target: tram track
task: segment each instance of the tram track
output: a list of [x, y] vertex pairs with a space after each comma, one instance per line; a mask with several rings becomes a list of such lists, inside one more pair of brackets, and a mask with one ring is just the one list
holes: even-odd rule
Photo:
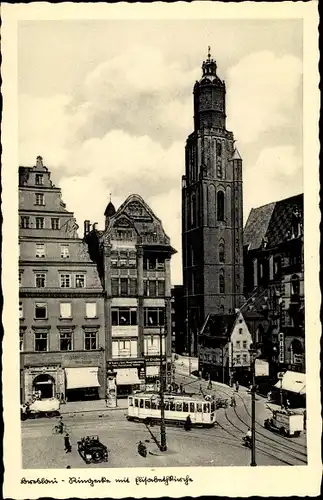
[[[279, 453], [284, 454], [304, 464], [307, 464], [307, 454], [303, 452], [305, 447], [300, 443], [293, 443], [294, 446], [287, 445], [287, 441], [291, 439], [283, 436], [278, 437], [271, 433], [270, 436], [261, 431], [266, 428], [256, 419], [256, 435], [263, 437], [265, 441], [258, 438], [257, 441], [261, 443], [264, 446], [270, 446], [271, 449], [275, 449]], [[244, 400], [239, 393], [234, 395], [242, 402], [242, 406], [248, 417], [248, 421], [247, 423], [238, 412], [236, 408], [233, 408], [236, 418], [245, 426], [249, 429], [251, 416]], [[228, 392], [221, 386], [216, 386], [216, 392], [221, 393], [228, 397], [232, 397], [232, 391]], [[230, 425], [238, 430], [238, 432], [243, 434], [245, 431], [241, 429], [231, 421], [228, 417], [226, 410], [225, 411], [225, 416]], [[198, 380], [194, 380], [184, 385], [189, 385], [198, 383]], [[187, 375], [181, 374], [182, 377], [189, 378]], [[223, 430], [228, 430], [221, 426]], [[282, 459], [283, 462], [290, 463]]]

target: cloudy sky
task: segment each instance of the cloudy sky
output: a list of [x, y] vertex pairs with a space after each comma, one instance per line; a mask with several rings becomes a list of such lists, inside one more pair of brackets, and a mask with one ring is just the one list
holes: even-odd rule
[[297, 20], [213, 20], [164, 21], [160, 20], [62, 21], [24, 21], [19, 24], [18, 37], [19, 125], [19, 165], [34, 165], [36, 156], [41, 154], [51, 171], [54, 183], [62, 188], [67, 208], [74, 212], [81, 229], [86, 218], [103, 226], [103, 212], [111, 194], [117, 208], [131, 192], [140, 194], [161, 219], [174, 247], [179, 251], [172, 263], [172, 280], [174, 284], [181, 283], [181, 176], [184, 172], [184, 149], [187, 136], [193, 129], [192, 87], [201, 74], [200, 64], [206, 57], [208, 44], [212, 49], [212, 56], [217, 60], [219, 77], [227, 81], [227, 128], [233, 131], [244, 163], [244, 220], [251, 208], [302, 192], [302, 23]]

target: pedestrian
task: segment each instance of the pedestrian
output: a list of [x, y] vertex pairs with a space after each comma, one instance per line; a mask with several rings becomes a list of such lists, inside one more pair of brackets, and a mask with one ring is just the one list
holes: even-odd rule
[[286, 399], [286, 405], [285, 403], [286, 410], [289, 410], [290, 408], [290, 403], [289, 399]]
[[239, 390], [239, 382], [237, 381], [235, 385], [235, 389], [237, 393]]
[[70, 453], [72, 449], [71, 442], [70, 444], [69, 434], [67, 433], [64, 438], [65, 451], [66, 453]]
[[212, 382], [210, 378], [208, 384], [207, 389], [210, 390], [212, 389]]
[[236, 402], [235, 397], [236, 396], [232, 395], [231, 400], [231, 407], [235, 408], [236, 406]]
[[183, 384], [180, 384], [180, 393], [183, 394]]
[[191, 420], [190, 415], [188, 415], [185, 421], [184, 426], [185, 431], [190, 431], [192, 426], [192, 424]]
[[61, 434], [63, 434], [64, 430], [64, 425], [63, 418], [61, 415], [60, 418], [58, 425], [60, 435]]

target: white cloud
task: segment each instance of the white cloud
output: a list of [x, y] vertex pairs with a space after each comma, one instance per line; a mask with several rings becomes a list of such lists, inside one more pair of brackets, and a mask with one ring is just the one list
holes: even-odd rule
[[[185, 143], [187, 136], [193, 129], [193, 105], [192, 90], [194, 82], [200, 75], [200, 69], [190, 70], [184, 69], [179, 62], [167, 63], [160, 51], [147, 47], [135, 46], [116, 57], [98, 65], [79, 85], [77, 98], [63, 94], [40, 98], [22, 94], [19, 102], [20, 164], [31, 165], [39, 153], [53, 173], [52, 180], [61, 186], [68, 210], [74, 211], [82, 232], [85, 218], [104, 226], [104, 210], [111, 194], [117, 208], [131, 192], [140, 194], [161, 219], [173, 246], [179, 252], [173, 257], [172, 278], [174, 283], [181, 283], [181, 224], [180, 220], [181, 198], [180, 178], [184, 171]], [[302, 188], [301, 161], [293, 145], [279, 145], [279, 140], [272, 135], [279, 126], [291, 127], [291, 112], [299, 106], [296, 99], [301, 77], [301, 62], [296, 57], [288, 55], [279, 57], [268, 51], [250, 54], [229, 70], [227, 81], [227, 104], [228, 126], [242, 145], [244, 165], [244, 215], [246, 219], [251, 208], [301, 192]], [[258, 150], [257, 161], [250, 162]], [[263, 148], [265, 142], [269, 147]]]
[[280, 57], [269, 51], [264, 51], [251, 54], [240, 60], [238, 64], [229, 70], [227, 82], [227, 108], [229, 128], [233, 130], [237, 139], [244, 143], [251, 143], [270, 130], [279, 126], [288, 124], [290, 119], [290, 112], [296, 104], [297, 92], [301, 80], [302, 62], [297, 58], [288, 54]]
[[290, 145], [284, 145], [275, 147], [262, 149], [255, 163], [249, 168], [244, 170], [244, 219], [246, 220], [251, 209], [265, 204], [271, 202], [286, 198], [302, 192], [303, 188], [302, 169], [302, 160], [296, 152], [295, 147]]

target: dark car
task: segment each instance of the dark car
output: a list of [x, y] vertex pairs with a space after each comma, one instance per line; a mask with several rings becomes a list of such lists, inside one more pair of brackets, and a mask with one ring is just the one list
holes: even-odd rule
[[78, 451], [80, 455], [87, 464], [93, 463], [108, 462], [108, 450], [106, 446], [101, 443], [98, 436], [87, 436], [78, 441]]

